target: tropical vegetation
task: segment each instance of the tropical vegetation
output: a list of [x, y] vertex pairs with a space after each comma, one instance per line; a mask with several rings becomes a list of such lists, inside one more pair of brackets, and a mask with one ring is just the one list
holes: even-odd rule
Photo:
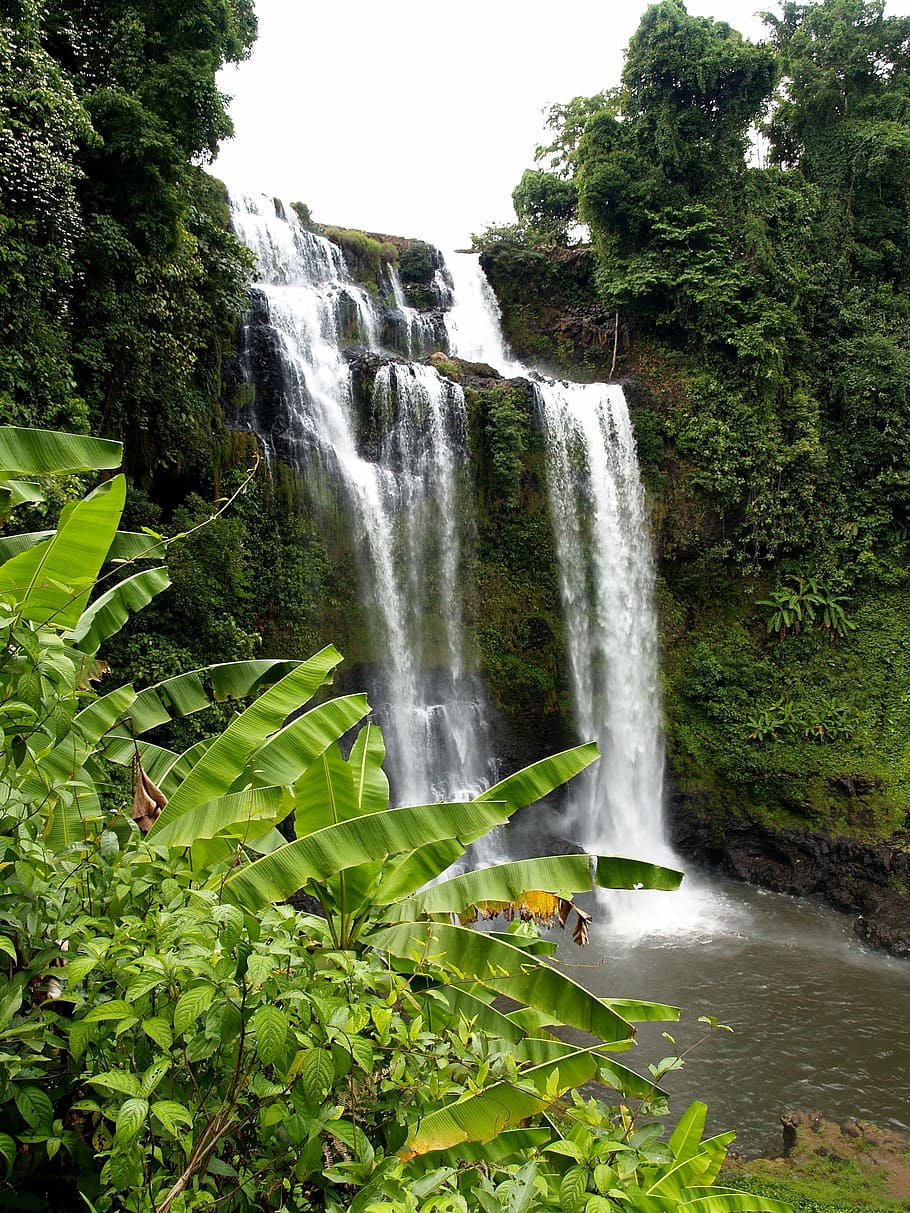
[[[464, 803], [389, 808], [382, 739], [363, 695], [320, 695], [341, 657], [330, 646], [306, 661], [236, 663], [181, 673], [149, 688], [107, 687], [99, 646], [167, 585], [161, 536], [120, 531], [126, 483], [115, 474], [64, 509], [56, 529], [6, 539], [0, 578], [4, 645], [0, 659], [4, 744], [0, 774], [0, 951], [6, 979], [0, 1001], [0, 1187], [6, 1208], [76, 1207], [156, 1213], [201, 1208], [311, 1210], [565, 1209], [666, 1211], [785, 1210], [784, 1204], [719, 1189], [714, 1185], [732, 1133], [703, 1139], [705, 1105], [693, 1104], [664, 1143], [660, 1080], [679, 1060], [666, 1057], [645, 1078], [611, 1056], [634, 1045], [634, 1021], [676, 1019], [676, 1008], [634, 1000], [594, 997], [552, 962], [533, 919], [575, 916], [575, 938], [584, 941], [590, 916], [572, 897], [593, 887], [674, 889], [680, 873], [627, 859], [568, 854], [446, 874], [472, 842], [591, 763], [597, 748], [587, 744], [535, 764]], [[121, 451], [109, 440], [8, 427], [0, 429], [1, 492], [8, 506], [43, 496], [39, 476], [117, 467]], [[148, 733], [226, 698], [239, 702], [227, 727], [178, 754]], [[614, 1088], [618, 1102], [610, 1109], [576, 1094], [564, 1107], [559, 1098], [594, 1079]], [[464, 924], [477, 912], [521, 911], [506, 931], [480, 932]], [[591, 1043], [566, 1043], [553, 1026], [579, 1029]], [[361, 724], [346, 757], [338, 742]], [[131, 770], [131, 798], [117, 767]]]

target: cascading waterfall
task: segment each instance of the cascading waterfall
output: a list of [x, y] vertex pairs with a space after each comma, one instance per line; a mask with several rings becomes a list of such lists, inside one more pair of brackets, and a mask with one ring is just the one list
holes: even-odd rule
[[[418, 799], [429, 791], [436, 799], [481, 791], [488, 760], [481, 755], [477, 737], [483, 724], [482, 694], [465, 667], [461, 606], [460, 480], [466, 478], [464, 435], [467, 416], [462, 388], [441, 378], [431, 366], [390, 363], [377, 373], [373, 404], [385, 433], [378, 467], [388, 516], [395, 519], [394, 564], [401, 572], [395, 590], [397, 600], [382, 604], [384, 619], [394, 613], [410, 643], [398, 666], [391, 667], [388, 731], [405, 760], [403, 790], [406, 799]], [[421, 686], [417, 670], [438, 670], [436, 677]]]
[[404, 352], [409, 359], [418, 359], [439, 348], [439, 336], [434, 318], [409, 305], [396, 267], [390, 263], [386, 270], [393, 297], [395, 311], [394, 316], [399, 319], [403, 337]]
[[546, 380], [513, 359], [503, 339], [497, 302], [475, 255], [455, 254], [445, 256], [455, 287], [455, 304], [447, 322], [453, 355], [488, 363], [505, 376], [528, 376], [533, 382], [546, 437], [549, 491], [565, 618], [570, 679], [578, 738], [597, 740], [603, 757], [593, 770], [572, 784], [568, 830], [587, 850], [631, 855], [659, 862], [676, 862], [663, 834], [663, 759], [652, 563], [633, 434], [624, 396], [620, 387]]
[[624, 396], [619, 386], [541, 381], [534, 384], [547, 434], [549, 496], [564, 608], [570, 678], [578, 733], [597, 740], [603, 757], [574, 791], [572, 806], [576, 836], [593, 851], [618, 851], [658, 861], [672, 858], [662, 837], [663, 757], [651, 554], [633, 433]]
[[[460, 388], [442, 379], [433, 368], [390, 362], [376, 373], [373, 406], [383, 434], [378, 459], [367, 459], [358, 448], [350, 365], [342, 348], [359, 345], [378, 352], [379, 321], [370, 294], [352, 281], [339, 247], [302, 227], [292, 210], [263, 197], [231, 199], [233, 229], [257, 257], [260, 278], [253, 292], [257, 324], [267, 326], [280, 369], [284, 430], [279, 436], [253, 403], [243, 417], [271, 452], [280, 438], [282, 456], [304, 472], [320, 468], [340, 487], [353, 517], [362, 595], [376, 624], [377, 657], [381, 664], [378, 712], [387, 737], [393, 793], [400, 803], [454, 796], [481, 786], [487, 774], [477, 741], [484, 727], [483, 697], [464, 657], [458, 598], [461, 571], [459, 519], [470, 526], [470, 514], [459, 492], [464, 456], [464, 398]], [[429, 665], [443, 672], [433, 679], [423, 672]]]

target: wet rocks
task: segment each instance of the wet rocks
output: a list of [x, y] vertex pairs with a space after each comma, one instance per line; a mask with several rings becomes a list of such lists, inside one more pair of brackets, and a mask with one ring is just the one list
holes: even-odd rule
[[671, 796], [669, 822], [674, 845], [682, 853], [707, 868], [768, 890], [800, 896], [821, 895], [836, 909], [854, 916], [856, 934], [871, 946], [898, 956], [910, 957], [910, 853], [906, 840], [894, 840], [893, 845], [834, 836], [800, 827], [773, 828], [727, 806], [719, 806], [709, 797], [676, 792]]

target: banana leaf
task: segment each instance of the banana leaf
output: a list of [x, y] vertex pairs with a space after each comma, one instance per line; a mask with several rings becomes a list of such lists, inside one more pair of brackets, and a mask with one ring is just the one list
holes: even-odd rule
[[350, 868], [408, 850], [417, 836], [428, 838], [460, 837], [463, 831], [473, 834], [483, 833], [506, 819], [506, 807], [496, 802], [479, 804], [475, 802], [404, 807], [361, 816], [323, 829], [289, 843], [279, 850], [232, 874], [225, 883], [225, 891], [245, 908], [252, 911], [290, 896], [310, 880], [325, 881]]
[[495, 1083], [481, 1092], [426, 1114], [410, 1130], [400, 1154], [406, 1159], [437, 1150], [449, 1150], [463, 1142], [487, 1142], [497, 1137], [506, 1129], [547, 1108], [565, 1091], [588, 1081], [596, 1075], [598, 1061], [588, 1050], [578, 1050], [566, 1056], [523, 1071], [519, 1084], [504, 1082]]
[[202, 839], [211, 839], [229, 830], [236, 835], [238, 827], [248, 823], [255, 823], [255, 829], [248, 832], [252, 838], [262, 833], [268, 824], [276, 824], [289, 813], [293, 805], [293, 799], [289, 790], [283, 786], [267, 786], [247, 789], [240, 792], [229, 793], [188, 810], [155, 834], [155, 841], [163, 845], [178, 847], [190, 846]]
[[592, 861], [587, 854], [521, 860], [465, 872], [415, 894], [412, 899], [425, 914], [458, 913], [481, 902], [503, 902], [518, 905], [528, 891], [544, 890], [570, 900], [575, 892], [590, 890]]
[[264, 686], [276, 683], [301, 664], [298, 660], [258, 659], [225, 663], [220, 663], [179, 674], [138, 692], [130, 714], [132, 728], [138, 734], [178, 718], [182, 718], [206, 709], [214, 703], [233, 698], [244, 698], [256, 693]]
[[553, 1137], [552, 1130], [546, 1126], [531, 1128], [506, 1129], [494, 1139], [483, 1143], [466, 1141], [445, 1151], [430, 1151], [424, 1157], [428, 1165], [437, 1166], [444, 1165], [457, 1166], [461, 1163], [486, 1162], [508, 1163], [514, 1156], [521, 1155], [520, 1161], [524, 1161], [528, 1151], [544, 1147]]
[[[342, 659], [340, 654], [330, 645], [299, 665], [266, 691], [240, 715], [233, 720], [228, 727], [213, 743], [176, 790], [152, 828], [150, 835], [163, 828], [187, 809], [211, 800], [226, 792], [245, 769], [254, 752], [261, 750], [268, 737], [283, 727], [286, 719], [315, 693]], [[261, 784], [280, 783], [284, 780], [262, 777]]]
[[366, 695], [359, 694], [334, 698], [295, 718], [258, 749], [253, 760], [255, 782], [259, 783], [293, 785], [314, 761], [370, 711]]
[[18, 601], [19, 614], [37, 624], [51, 623], [70, 630], [78, 624], [119, 522], [125, 499], [125, 478], [121, 475], [107, 482], [72, 507], [51, 539], [13, 557], [0, 567], [0, 593], [11, 593]]
[[389, 799], [389, 783], [382, 766], [386, 753], [381, 730], [371, 722], [367, 722], [360, 731], [353, 747], [348, 761], [353, 773], [357, 806], [361, 812], [375, 812], [387, 807]]
[[381, 881], [376, 893], [375, 902], [376, 906], [391, 907], [390, 914], [403, 919], [421, 913], [418, 903], [408, 901], [411, 895], [437, 877], [459, 859], [465, 853], [465, 846], [450, 839], [419, 846], [397, 859], [390, 860], [383, 872]]
[[727, 1189], [701, 1188], [692, 1187], [686, 1190], [684, 1200], [676, 1205], [676, 1213], [793, 1213], [793, 1207], [785, 1202]]
[[449, 985], [419, 992], [414, 995], [423, 1008], [424, 1017], [429, 1031], [437, 1033], [450, 1025], [459, 1023], [462, 1019], [477, 1026], [495, 1040], [508, 1044], [514, 1048], [525, 1040], [526, 1033], [516, 1024], [482, 998], [476, 997], [468, 991], [456, 986]]
[[170, 586], [171, 582], [166, 570], [162, 567], [154, 567], [137, 573], [117, 583], [88, 606], [67, 638], [82, 651], [91, 654], [96, 653], [101, 644], [120, 630], [131, 615], [142, 609], [157, 595]]
[[18, 475], [55, 475], [95, 470], [109, 470], [118, 468], [122, 460], [122, 444], [116, 441], [75, 434], [28, 428], [1, 426], [0, 431], [0, 477], [5, 478]]
[[479, 795], [476, 799], [481, 800], [490, 799], [503, 800], [511, 806], [510, 812], [534, 803], [587, 767], [600, 756], [596, 743], [586, 743], [541, 760], [509, 776]]
[[444, 956], [449, 967], [463, 974], [468, 985], [477, 982], [516, 1001], [549, 1013], [553, 1023], [565, 1024], [590, 1033], [605, 1042], [632, 1040], [634, 1033], [632, 1026], [602, 1001], [559, 970], [515, 947], [468, 928], [435, 922], [417, 922], [379, 929], [368, 938], [376, 948], [407, 960]]

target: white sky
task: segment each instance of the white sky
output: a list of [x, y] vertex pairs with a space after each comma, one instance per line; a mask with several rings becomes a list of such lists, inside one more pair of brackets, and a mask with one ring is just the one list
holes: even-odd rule
[[[428, 239], [447, 247], [466, 244], [471, 234], [490, 223], [512, 222], [511, 193], [545, 135], [544, 114], [549, 105], [618, 84], [624, 49], [648, 4], [635, 0], [457, 0], [443, 9], [431, 0], [256, 0], [260, 33], [250, 61], [222, 72], [220, 86], [230, 97], [236, 137], [225, 143], [213, 169], [230, 187], [306, 202], [319, 222]], [[687, 0], [688, 12], [726, 21], [752, 39], [761, 37], [764, 28], [755, 11], [777, 7], [766, 0]], [[887, 12], [910, 12], [910, 0], [897, 0]]]

